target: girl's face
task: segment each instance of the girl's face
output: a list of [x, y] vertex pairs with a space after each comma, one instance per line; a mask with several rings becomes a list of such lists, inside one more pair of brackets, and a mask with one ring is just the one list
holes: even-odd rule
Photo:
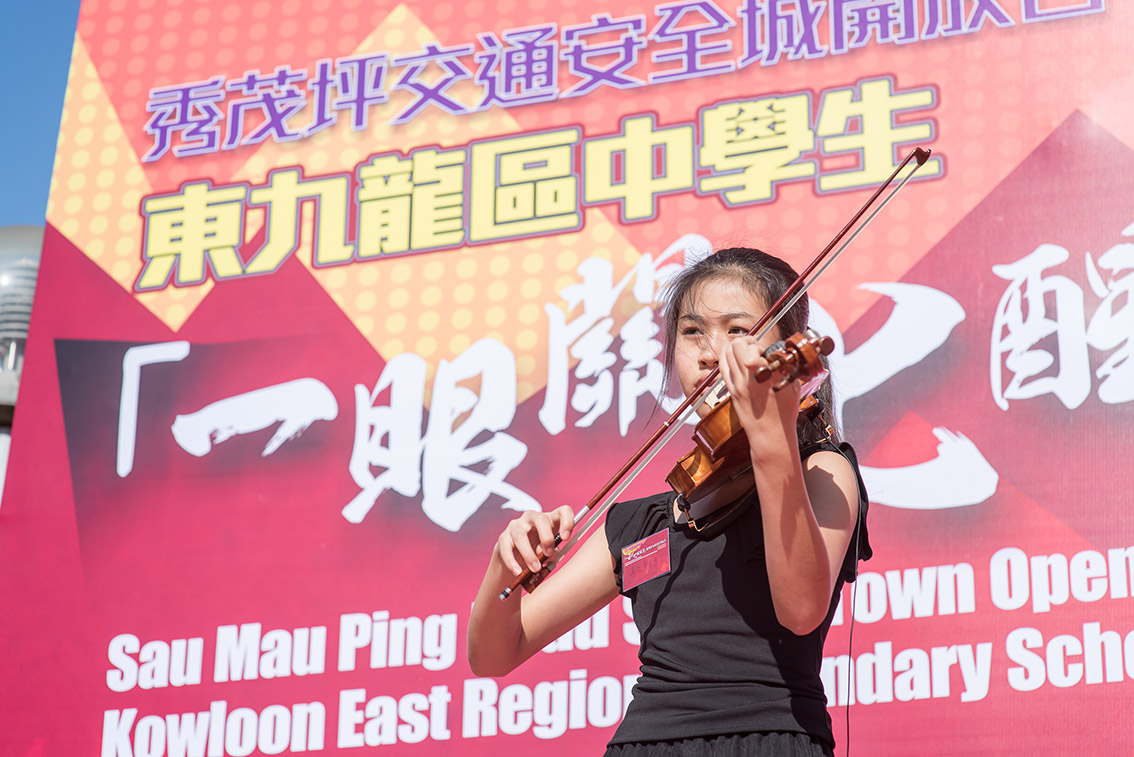
[[[745, 336], [766, 310], [766, 304], [734, 278], [714, 277], [692, 288], [679, 311], [674, 355], [676, 371], [683, 393], [688, 397], [702, 379], [716, 367], [721, 353], [726, 344], [733, 339]], [[778, 329], [774, 328], [758, 343], [762, 351], [780, 339]], [[702, 413], [707, 411], [707, 407], [702, 405]]]

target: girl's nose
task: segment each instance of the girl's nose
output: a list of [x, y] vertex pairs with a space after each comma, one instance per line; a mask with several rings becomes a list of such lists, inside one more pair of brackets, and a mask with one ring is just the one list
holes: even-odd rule
[[705, 338], [702, 342], [699, 358], [699, 368], [711, 370], [717, 367], [719, 360], [719, 345], [716, 339]]

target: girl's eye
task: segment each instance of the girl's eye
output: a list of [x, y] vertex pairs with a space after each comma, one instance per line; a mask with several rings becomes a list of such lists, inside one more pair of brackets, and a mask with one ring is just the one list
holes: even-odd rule
[[699, 328], [690, 326], [685, 328], [680, 331], [683, 336], [697, 336], [700, 332]]
[[738, 326], [734, 326], [729, 329], [729, 335], [738, 335], [742, 336], [747, 334], [749, 329], [744, 327]]

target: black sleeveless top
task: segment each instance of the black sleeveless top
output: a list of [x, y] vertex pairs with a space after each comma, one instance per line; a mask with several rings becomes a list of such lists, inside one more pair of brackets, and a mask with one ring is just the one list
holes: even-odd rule
[[606, 533], [621, 589], [621, 548], [668, 528], [671, 572], [622, 592], [632, 600], [634, 620], [641, 635], [641, 673], [624, 719], [610, 744], [669, 741], [711, 735], [777, 731], [806, 733], [833, 748], [834, 744], [820, 673], [823, 644], [844, 582], [855, 580], [858, 559], [868, 559], [871, 553], [865, 526], [867, 498], [851, 446], [825, 443], [802, 450], [802, 459], [822, 449], [840, 452], [851, 462], [859, 482], [859, 518], [825, 620], [807, 636], [798, 636], [777, 623], [766, 569], [759, 505], [755, 494], [718, 533], [707, 538], [673, 520], [671, 492], [615, 505], [606, 518]]

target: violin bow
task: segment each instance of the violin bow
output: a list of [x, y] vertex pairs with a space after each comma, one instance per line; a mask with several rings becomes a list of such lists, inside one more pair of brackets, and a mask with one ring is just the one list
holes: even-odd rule
[[[525, 569], [498, 597], [505, 601], [520, 585], [532, 592], [549, 573], [552, 567], [574, 547], [601, 519], [614, 502], [653, 458], [688, 420], [711, 392], [719, 390], [718, 384], [723, 384], [718, 367], [713, 369], [683, 401], [666, 420], [618, 470], [575, 516], [575, 529], [570, 539], [562, 547], [559, 535], [555, 536], [556, 552], [542, 557], [540, 570], [535, 572]], [[823, 273], [869, 224], [929, 159], [931, 150], [918, 147], [911, 151], [831, 241], [757, 321], [746, 335], [761, 338], [770, 331]], [[908, 166], [908, 171], [879, 203], [879, 198]]]

